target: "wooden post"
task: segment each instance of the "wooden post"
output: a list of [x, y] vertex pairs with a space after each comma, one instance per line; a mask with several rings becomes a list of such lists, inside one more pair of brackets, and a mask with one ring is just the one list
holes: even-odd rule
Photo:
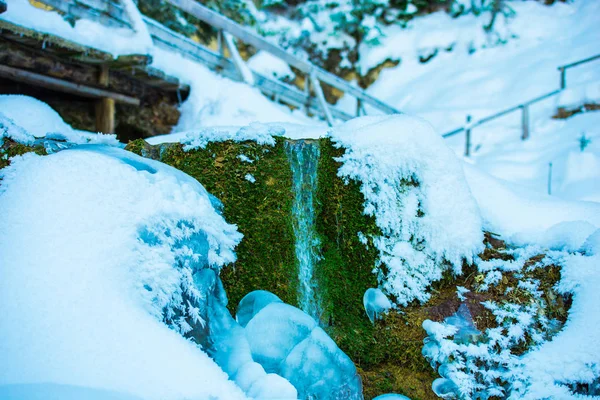
[[[97, 101], [95, 113], [96, 113], [96, 131], [104, 133], [114, 133], [115, 123], [115, 100], [110, 98], [102, 98]], [[109, 69], [107, 65], [100, 65], [99, 84], [102, 86], [107, 87], [109, 83]]]
[[566, 68], [562, 67], [559, 67], [560, 75], [560, 89], [563, 90], [566, 88]]
[[470, 156], [471, 140], [471, 128], [470, 124], [471, 120], [471, 116], [467, 115], [466, 119], [465, 134], [465, 156], [468, 157]]
[[528, 139], [530, 134], [529, 115], [529, 106], [526, 104], [520, 106], [522, 113], [522, 134], [521, 139], [524, 140]]
[[357, 98], [356, 117], [357, 115], [357, 117], [361, 115], [362, 106], [362, 102], [361, 99]]

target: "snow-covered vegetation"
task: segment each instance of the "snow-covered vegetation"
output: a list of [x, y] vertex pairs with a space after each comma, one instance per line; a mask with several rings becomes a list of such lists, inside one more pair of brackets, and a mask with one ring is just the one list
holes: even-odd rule
[[[356, 351], [348, 337], [365, 331], [344, 332], [326, 300], [334, 284], [344, 290], [344, 307], [358, 307], [368, 328], [394, 339], [365, 338], [372, 348], [405, 339], [394, 336], [398, 318], [405, 325], [412, 323], [404, 310], [420, 308], [424, 311], [422, 355], [436, 375], [427, 385], [437, 397], [464, 399], [534, 399], [593, 398], [600, 395], [600, 271], [600, 112], [600, 59], [568, 72], [566, 90], [530, 107], [530, 139], [522, 142], [520, 112], [472, 128], [471, 157], [463, 157], [464, 135], [442, 139], [441, 134], [465, 125], [467, 115], [478, 119], [559, 88], [557, 66], [600, 53], [600, 3], [584, 0], [557, 2], [492, 0], [284, 1], [206, 1], [210, 6], [303, 57], [367, 86], [369, 94], [405, 111], [404, 115], [363, 117], [331, 126], [270, 100], [249, 84], [232, 81], [189, 59], [153, 45], [139, 10], [196, 40], [210, 41], [214, 35], [191, 17], [158, 0], [122, 0], [135, 29], [111, 28], [87, 20], [72, 23], [25, 0], [10, 0], [2, 19], [118, 55], [134, 53], [152, 55], [151, 66], [188, 84], [191, 90], [172, 134], [150, 138], [135, 155], [113, 136], [76, 130], [47, 104], [28, 96], [0, 95], [0, 398], [174, 399], [362, 399], [364, 387], [392, 377], [397, 381], [411, 369], [392, 370], [396, 359], [386, 356], [379, 376], [366, 375], [374, 365], [348, 356]], [[273, 254], [260, 254], [259, 270], [273, 262], [298, 274], [292, 281], [260, 282], [252, 275], [225, 281], [236, 268], [236, 251], [253, 252], [221, 202], [200, 183], [204, 173], [209, 183], [221, 179], [220, 191], [236, 190], [260, 203], [258, 213], [274, 212], [296, 239], [296, 266]], [[348, 260], [330, 250], [317, 216], [326, 200], [336, 201], [334, 245], [349, 244], [374, 279], [355, 292], [357, 271], [335, 271], [325, 278], [319, 270]], [[311, 158], [282, 161], [276, 168], [290, 170], [281, 181], [261, 170], [261, 159], [299, 139], [311, 139]], [[291, 83], [298, 72], [266, 53], [249, 50], [249, 69]], [[322, 141], [341, 152], [328, 160], [341, 187], [323, 197]], [[251, 286], [235, 309], [227, 298], [226, 284]], [[209, 175], [209, 168], [224, 169], [226, 162], [243, 164], [247, 170]], [[269, 292], [297, 284], [297, 302]], [[275, 207], [264, 193], [275, 186], [287, 196]], [[340, 198], [353, 191], [360, 209], [355, 216]], [[355, 101], [343, 96], [337, 106], [355, 113]], [[216, 144], [225, 146], [232, 160], [216, 156]], [[195, 171], [194, 178], [155, 159]], [[401, 394], [384, 394], [380, 399], [405, 399]], [[267, 238], [283, 247], [283, 236]], [[365, 216], [363, 227], [348, 226]], [[244, 216], [259, 225], [260, 215]], [[311, 226], [298, 229], [301, 217]], [[390, 390], [383, 384], [376, 395]]]

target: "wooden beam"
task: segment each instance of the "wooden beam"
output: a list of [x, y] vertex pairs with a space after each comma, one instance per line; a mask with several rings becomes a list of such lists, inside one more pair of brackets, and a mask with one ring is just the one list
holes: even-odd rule
[[113, 99], [117, 102], [138, 106], [140, 105], [140, 100], [132, 97], [102, 89], [79, 84], [39, 74], [32, 72], [11, 67], [4, 65], [0, 65], [0, 77], [35, 85], [54, 90], [78, 95], [83, 97], [100, 99], [101, 98], [108, 98]]
[[[104, 97], [97, 101], [95, 112], [96, 124], [95, 122], [96, 131], [104, 133], [114, 133], [115, 123], [115, 99]], [[107, 87], [109, 83], [109, 69], [107, 65], [102, 65], [100, 68], [98, 83], [102, 86]]]

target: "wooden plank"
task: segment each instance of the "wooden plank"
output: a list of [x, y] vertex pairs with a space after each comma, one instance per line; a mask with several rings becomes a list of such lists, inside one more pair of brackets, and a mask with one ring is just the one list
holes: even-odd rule
[[139, 99], [113, 92], [106, 90], [88, 86], [75, 83], [15, 68], [4, 65], [0, 65], [0, 76], [5, 78], [30, 84], [37, 85], [50, 89], [78, 95], [90, 98], [109, 98], [122, 103], [138, 106], [140, 105]]
[[314, 73], [319, 80], [344, 92], [362, 100], [363, 102], [372, 106], [386, 113], [400, 113], [400, 111], [369, 95], [361, 89], [351, 85], [346, 81], [314, 65], [309, 62], [296, 57], [280, 47], [267, 41], [259, 35], [254, 32], [215, 12], [193, 0], [164, 0], [167, 2], [218, 29], [228, 32], [239, 39], [253, 46], [258, 49], [268, 52], [301, 71], [308, 74]]

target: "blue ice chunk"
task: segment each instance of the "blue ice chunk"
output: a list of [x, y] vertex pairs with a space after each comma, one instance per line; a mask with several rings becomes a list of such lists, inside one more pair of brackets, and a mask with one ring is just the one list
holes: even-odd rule
[[261, 310], [267, 305], [274, 302], [283, 303], [282, 300], [272, 293], [264, 290], [256, 290], [248, 294], [242, 299], [238, 305], [236, 313], [236, 319], [242, 327], [246, 327], [247, 323], [251, 319]]

